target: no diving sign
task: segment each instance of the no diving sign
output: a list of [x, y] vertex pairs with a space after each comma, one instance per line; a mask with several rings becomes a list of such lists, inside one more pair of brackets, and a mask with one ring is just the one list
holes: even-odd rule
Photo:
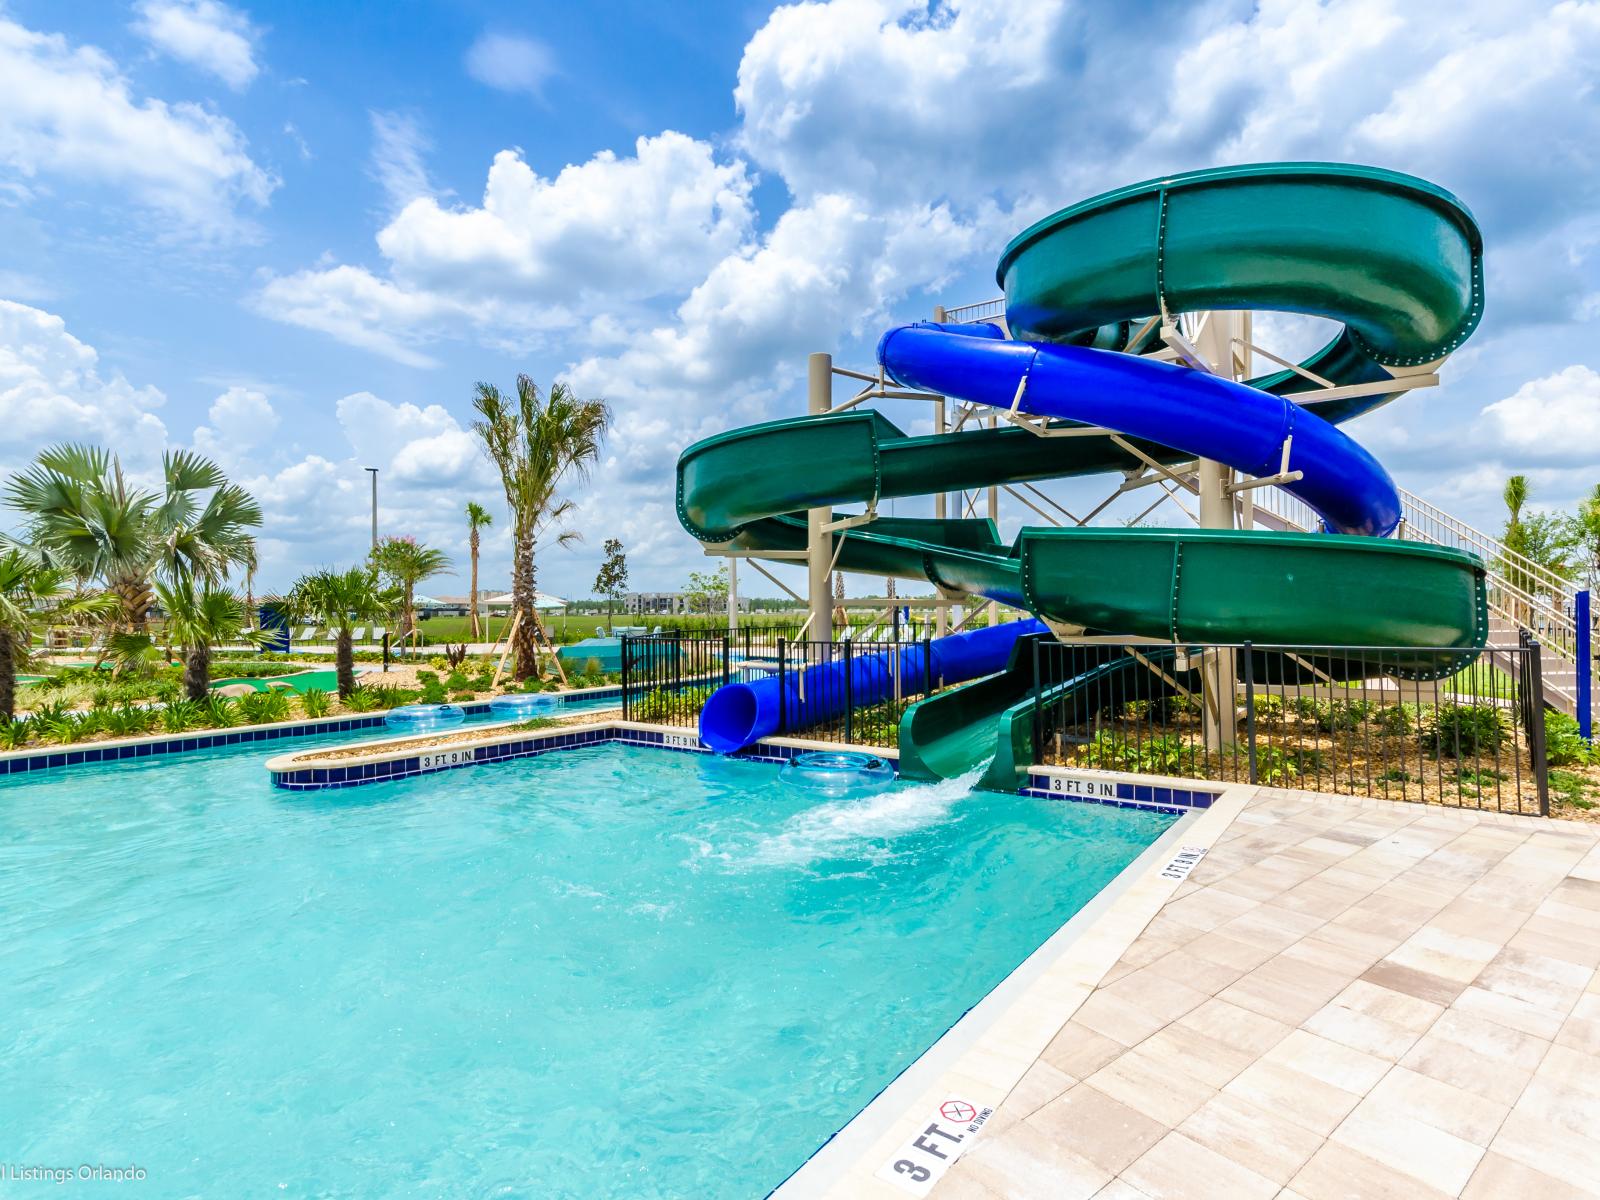
[[876, 1173], [877, 1177], [887, 1180], [912, 1196], [926, 1196], [933, 1186], [964, 1152], [992, 1115], [993, 1109], [962, 1097], [949, 1097], [938, 1105], [934, 1119], [907, 1140]]

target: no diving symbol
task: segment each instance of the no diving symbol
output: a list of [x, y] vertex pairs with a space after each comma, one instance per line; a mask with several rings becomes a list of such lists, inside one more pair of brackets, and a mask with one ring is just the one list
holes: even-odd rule
[[940, 1109], [941, 1116], [948, 1121], [957, 1124], [964, 1124], [971, 1121], [976, 1115], [976, 1109], [971, 1105], [956, 1099], [943, 1104]]

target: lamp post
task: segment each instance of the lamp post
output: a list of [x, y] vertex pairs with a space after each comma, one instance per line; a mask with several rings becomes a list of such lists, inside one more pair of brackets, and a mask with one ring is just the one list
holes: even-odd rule
[[371, 546], [373, 551], [377, 551], [378, 543], [378, 468], [372, 467], [363, 468], [370, 474], [371, 480]]

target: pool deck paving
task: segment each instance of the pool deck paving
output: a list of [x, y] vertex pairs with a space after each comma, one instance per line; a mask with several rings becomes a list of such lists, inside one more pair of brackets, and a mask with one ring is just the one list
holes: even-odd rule
[[[1191, 829], [1210, 852], [1152, 905], [1146, 879], [1138, 881], [1086, 937], [1148, 917], [1076, 1003], [1070, 1015], [1010, 1086], [981, 1135], [928, 1193], [938, 1200], [1137, 1200], [1141, 1197], [1379, 1198], [1600, 1196], [1600, 831], [1594, 825], [1260, 788], [1201, 818]], [[830, 1194], [892, 1197], [906, 1192], [868, 1173], [883, 1164], [891, 1134]]]

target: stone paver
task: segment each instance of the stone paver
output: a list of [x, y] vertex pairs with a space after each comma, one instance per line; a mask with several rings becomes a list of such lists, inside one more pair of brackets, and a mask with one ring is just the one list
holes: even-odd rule
[[1117, 1200], [1228, 1196], [1315, 1200], [1353, 1197], [1600, 1197], [1600, 829], [1576, 824], [1263, 789], [1241, 811], [1204, 859], [1123, 953], [998, 1108], [990, 1133], [932, 1190], [935, 1200], [1094, 1197]]

